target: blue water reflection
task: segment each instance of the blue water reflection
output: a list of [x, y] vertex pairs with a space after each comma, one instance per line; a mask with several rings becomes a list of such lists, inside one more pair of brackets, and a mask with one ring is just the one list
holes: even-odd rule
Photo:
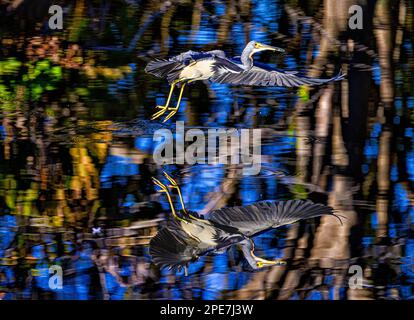
[[[325, 64], [317, 67], [315, 60], [326, 53], [319, 40], [324, 36], [305, 15], [313, 15], [314, 7], [296, 8], [291, 1], [251, 0], [233, 7], [224, 1], [205, 1], [198, 17], [192, 2], [171, 5], [179, 7], [158, 12], [140, 2], [120, 4], [102, 17], [90, 17], [84, 12], [63, 34], [51, 35], [43, 29], [29, 28], [21, 36], [11, 24], [0, 35], [4, 39], [0, 53], [0, 100], [1, 106], [0, 147], [0, 299], [207, 299], [301, 299], [314, 300], [337, 299], [414, 299], [413, 189], [414, 184], [413, 77], [413, 42], [406, 34], [402, 40], [400, 60], [395, 66], [392, 97], [382, 101], [381, 85], [388, 80], [378, 54], [374, 54], [368, 65], [361, 66], [350, 51], [327, 54]], [[263, 200], [307, 199], [332, 205], [348, 219], [344, 229], [319, 220], [272, 230], [255, 237], [255, 250], [258, 256], [274, 259], [290, 257], [287, 269], [274, 268], [252, 273], [238, 249], [201, 258], [190, 264], [187, 277], [183, 271], [160, 270], [152, 263], [147, 244], [170, 214], [168, 199], [155, 191], [150, 177], [163, 178], [162, 171], [169, 172], [180, 184], [187, 210], [204, 213], [224, 206], [247, 205]], [[350, 94], [344, 85], [334, 85], [326, 122], [314, 113], [324, 106], [320, 98], [326, 89], [249, 88], [213, 83], [193, 83], [186, 89], [180, 110], [168, 124], [148, 120], [156, 106], [164, 104], [169, 88], [168, 83], [145, 74], [144, 69], [148, 59], [176, 54], [186, 50], [210, 50], [216, 46], [234, 56], [239, 55], [249, 39], [287, 48], [286, 55], [257, 54], [257, 59], [274, 67], [306, 73], [314, 67], [328, 73], [343, 67], [348, 69], [347, 87], [368, 73], [370, 84], [365, 117], [361, 120], [358, 112], [347, 108], [365, 92]], [[160, 166], [153, 161], [154, 150], [164, 141], [154, 141], [153, 134], [158, 129], [171, 129], [175, 140], [184, 138], [175, 131], [175, 121], [184, 121], [187, 128], [200, 128], [205, 134], [209, 128], [262, 128], [261, 170], [259, 175], [243, 176], [239, 167], [223, 164], [171, 164]], [[350, 292], [348, 269], [350, 265], [361, 265], [364, 273], [363, 288]], [[63, 287], [58, 289], [50, 285], [52, 265], [63, 269]], [[366, 136], [353, 136], [361, 129], [350, 121], [366, 124]], [[341, 244], [324, 236], [327, 230], [341, 237]], [[178, 197], [174, 193], [174, 202], [179, 206]]]

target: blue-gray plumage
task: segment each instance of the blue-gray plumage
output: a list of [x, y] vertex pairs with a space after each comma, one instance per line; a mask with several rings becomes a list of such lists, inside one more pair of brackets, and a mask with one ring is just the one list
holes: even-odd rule
[[285, 264], [283, 260], [270, 261], [254, 256], [254, 244], [251, 238], [272, 228], [277, 228], [281, 226], [291, 224], [304, 219], [308, 219], [326, 215], [334, 216], [341, 220], [333, 211], [331, 207], [302, 200], [274, 201], [260, 202], [249, 206], [224, 208], [211, 212], [208, 219], [203, 219], [196, 212], [186, 212], [179, 187], [173, 179], [164, 173], [165, 177], [170, 181], [169, 187], [177, 189], [183, 209], [181, 216], [177, 215], [167, 187], [154, 177], [154, 183], [161, 188], [160, 192], [165, 192], [169, 201], [174, 219], [168, 220], [166, 224], [150, 242], [150, 254], [154, 262], [162, 268], [177, 269], [187, 268], [188, 264], [197, 260], [200, 256], [208, 254], [222, 252], [234, 245], [238, 245], [251, 268], [258, 269], [267, 266]]
[[[279, 52], [285, 52], [282, 49], [259, 43], [255, 41], [250, 41], [244, 49], [240, 57], [231, 59], [227, 58], [224, 52], [220, 50], [216, 50], [204, 52], [188, 51], [168, 59], [157, 59], [149, 62], [145, 69], [145, 71], [158, 77], [167, 79], [171, 86], [170, 92], [165, 106], [157, 106], [160, 110], [153, 115], [152, 119], [158, 118], [168, 110], [172, 112], [164, 119], [164, 122], [171, 118], [178, 110], [185, 85], [194, 81], [201, 80], [209, 80], [213, 82], [238, 85], [261, 86], [273, 86], [296, 87], [303, 85], [320, 85], [334, 81], [342, 80], [345, 75], [340, 73], [332, 78], [324, 79], [312, 78], [298, 75], [297, 72], [289, 72], [273, 69], [266, 65], [257, 63], [253, 61], [253, 55], [258, 52], [268, 50]], [[178, 101], [176, 107], [169, 107], [172, 93], [176, 84], [182, 84]]]

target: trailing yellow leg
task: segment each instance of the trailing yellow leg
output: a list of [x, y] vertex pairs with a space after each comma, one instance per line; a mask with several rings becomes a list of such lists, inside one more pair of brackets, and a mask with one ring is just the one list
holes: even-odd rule
[[174, 179], [165, 172], [163, 172], [165, 177], [170, 181], [171, 185], [167, 186], [171, 188], [175, 188], [177, 191], [182, 208], [183, 212], [192, 218], [195, 219], [199, 219], [195, 217], [188, 213], [185, 207], [185, 206], [180, 188]]
[[162, 189], [158, 192], [166, 193], [167, 197], [171, 210], [172, 214], [174, 218], [185, 223], [189, 223], [177, 215], [170, 195], [167, 187], [157, 179], [153, 177], [152, 176], [153, 183]]
[[180, 92], [176, 106], [177, 107], [172, 108], [168, 108], [169, 111], [171, 111], [168, 115], [164, 120], [163, 122], [165, 122], [169, 120], [170, 118], [176, 114], [179, 108], [182, 97], [182, 96], [186, 83], [184, 82], [181, 88]]
[[183, 200], [180, 188], [174, 179], [169, 176], [166, 172], [163, 172], [165, 177], [168, 179], [171, 184], [168, 187], [177, 189], [178, 194], [182, 208], [183, 211], [187, 214], [187, 213]]
[[153, 120], [159, 117], [167, 111], [172, 95], [174, 89], [176, 84], [180, 82], [180, 80], [174, 80], [171, 84], [170, 91], [165, 105], [163, 106], [158, 105], [155, 107], [162, 110], [157, 111], [159, 112], [154, 113], [151, 119], [152, 120]]

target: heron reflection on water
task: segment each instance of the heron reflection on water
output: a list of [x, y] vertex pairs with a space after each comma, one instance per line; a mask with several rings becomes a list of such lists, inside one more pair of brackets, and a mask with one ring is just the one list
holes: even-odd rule
[[[273, 86], [296, 87], [303, 85], [321, 85], [333, 81], [342, 80], [345, 74], [339, 74], [329, 79], [322, 79], [297, 76], [297, 72], [290, 72], [273, 69], [266, 65], [258, 63], [253, 61], [253, 54], [267, 50], [278, 52], [284, 52], [283, 49], [267, 45], [254, 41], [250, 41], [244, 49], [240, 57], [236, 57], [232, 59], [227, 58], [224, 52], [220, 50], [216, 50], [204, 52], [188, 51], [168, 59], [156, 59], [149, 62], [145, 69], [147, 73], [152, 74], [158, 77], [167, 79], [171, 87], [165, 106], [157, 106], [159, 110], [152, 116], [152, 120], [158, 118], [167, 111], [171, 111], [162, 122], [165, 122], [178, 112], [179, 108], [185, 86], [189, 83], [200, 80], [209, 80], [213, 82], [238, 85], [261, 86]], [[175, 107], [169, 107], [173, 91], [176, 85], [181, 85], [177, 103]]]
[[[300, 220], [327, 215], [335, 216], [341, 222], [340, 216], [335, 214], [331, 207], [302, 200], [274, 201], [259, 202], [255, 204], [246, 206], [224, 208], [211, 212], [208, 219], [204, 219], [195, 212], [188, 212], [185, 208], [179, 185], [165, 172], [163, 173], [170, 184], [166, 185], [154, 177], [153, 182], [160, 188], [160, 192], [165, 193], [171, 208], [173, 219], [169, 219], [166, 224], [150, 241], [150, 254], [155, 264], [161, 267], [180, 271], [183, 267], [187, 276], [189, 263], [197, 261], [200, 256], [213, 253], [222, 253], [234, 245], [238, 245], [251, 268], [258, 269], [268, 266], [286, 264], [283, 260], [270, 261], [254, 255], [254, 243], [251, 238], [270, 229], [294, 223]], [[178, 213], [174, 207], [169, 188], [177, 189], [182, 209]]]

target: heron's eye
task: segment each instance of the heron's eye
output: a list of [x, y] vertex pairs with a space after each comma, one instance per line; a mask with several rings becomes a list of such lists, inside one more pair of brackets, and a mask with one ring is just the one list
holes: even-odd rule
[[255, 48], [258, 49], [260, 48], [258, 47], [260, 47], [258, 43], [255, 43]]

